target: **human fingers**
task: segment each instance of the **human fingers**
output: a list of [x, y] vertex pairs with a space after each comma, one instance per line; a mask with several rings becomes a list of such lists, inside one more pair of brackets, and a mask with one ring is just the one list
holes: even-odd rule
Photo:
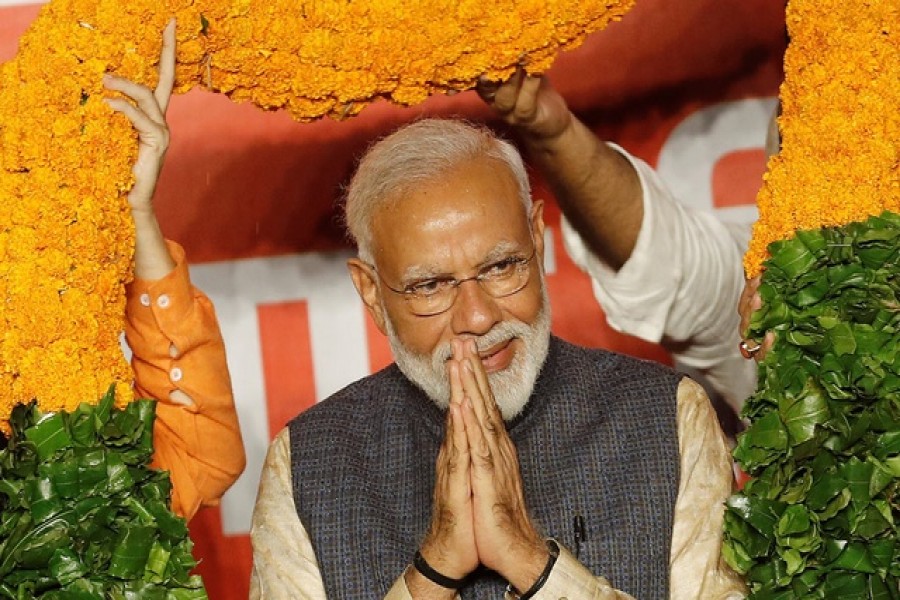
[[460, 404], [448, 408], [447, 430], [445, 435], [446, 441], [446, 450], [442, 463], [437, 466], [446, 476], [446, 486], [447, 498], [453, 500], [455, 505], [469, 497], [469, 476], [470, 448]]
[[[169, 143], [169, 132], [167, 126], [149, 89], [118, 77], [108, 75], [103, 78], [105, 87], [127, 94], [143, 95], [144, 101], [136, 105], [121, 97], [103, 99], [113, 110], [122, 114], [128, 118], [139, 135], [139, 143], [138, 154], [132, 169], [135, 176], [134, 184], [128, 195], [129, 202], [133, 209], [145, 209], [150, 207], [165, 153]], [[156, 107], [156, 119], [140, 107], [149, 105]]]
[[451, 358], [448, 362], [448, 374], [450, 386], [450, 406], [460, 406], [464, 396], [464, 389], [461, 377], [461, 365], [458, 360]]
[[[523, 73], [521, 69], [517, 69], [510, 78], [504, 81], [491, 80], [481, 76], [476, 83], [476, 90], [481, 99], [502, 115], [506, 113], [512, 106], [521, 84]], [[498, 96], [500, 100], [498, 104]]]
[[758, 352], [756, 353], [755, 358], [758, 362], [759, 361], [763, 360], [768, 352], [773, 346], [775, 342], [776, 336], [773, 331], [768, 331], [765, 336]]
[[523, 78], [520, 86], [517, 100], [512, 112], [515, 122], [520, 123], [530, 123], [536, 119], [540, 104], [538, 97], [544, 83], [544, 78], [538, 75], [526, 75]]
[[475, 359], [467, 357], [462, 361], [461, 378], [466, 398], [470, 400], [477, 420], [477, 424], [489, 438], [493, 444], [501, 431], [506, 432], [489, 388], [486, 395], [478, 383], [475, 371]]
[[499, 412], [490, 385], [489, 380], [474, 340], [466, 340], [464, 354], [469, 359], [469, 368], [473, 374], [480, 393], [485, 402], [488, 409], [492, 411], [496, 410], [499, 417]]
[[[502, 574], [507, 580], [520, 582], [526, 580], [518, 576], [517, 566], [522, 564], [535, 554], [543, 551], [542, 541], [529, 517], [524, 498], [523, 486], [515, 448], [507, 436], [497, 447], [478, 424], [473, 405], [467, 396], [463, 406], [463, 415], [471, 452], [471, 483], [475, 539], [480, 563]], [[544, 565], [547, 560], [538, 560], [539, 564]]]
[[739, 333], [741, 339], [738, 345], [741, 355], [747, 359], [762, 359], [765, 353], [765, 348], [767, 341], [770, 348], [775, 336], [767, 334], [763, 342], [748, 337], [750, 325], [753, 313], [762, 307], [762, 299], [759, 293], [760, 277], [745, 280], [744, 288], [739, 299], [738, 310], [740, 316]]
[[156, 99], [154, 92], [147, 87], [124, 78], [110, 74], [106, 74], [103, 80], [104, 85], [107, 89], [120, 92], [127, 97], [131, 99], [138, 108], [154, 121], [160, 124], [165, 124], [165, 120], [163, 112], [159, 104]]
[[445, 436], [438, 454], [431, 522], [428, 534], [420, 550], [427, 563], [439, 572], [451, 578], [462, 578], [477, 566], [477, 552], [475, 548], [471, 502], [470, 453], [461, 406], [453, 405], [448, 409]]
[[758, 290], [760, 283], [760, 277], [755, 277], [750, 279], [746, 279], [744, 287], [739, 298], [738, 307], [738, 312], [740, 316], [739, 335], [743, 336], [748, 330], [752, 313], [761, 306], [761, 299], [758, 295]]
[[175, 77], [176, 53], [176, 22], [174, 18], [169, 21], [164, 30], [159, 62], [158, 82], [154, 92], [156, 102], [162, 114], [166, 112], [174, 85]]
[[475, 89], [480, 98], [488, 105], [492, 105], [497, 92], [502, 83], [501, 81], [491, 80], [483, 76], [481, 76], [476, 83]]
[[507, 116], [512, 115], [519, 101], [519, 94], [523, 81], [526, 76], [525, 72], [519, 66], [511, 77], [500, 85], [495, 92], [492, 105], [494, 109], [502, 115]]

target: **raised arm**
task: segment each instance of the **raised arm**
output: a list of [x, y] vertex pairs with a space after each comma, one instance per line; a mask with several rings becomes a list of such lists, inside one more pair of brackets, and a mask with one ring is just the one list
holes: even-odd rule
[[104, 81], [106, 87], [125, 96], [106, 99], [111, 108], [129, 118], [139, 135], [139, 151], [133, 170], [136, 181], [128, 197], [135, 225], [135, 281], [127, 287], [126, 337], [133, 354], [136, 395], [158, 400], [154, 430], [154, 465], [169, 472], [173, 485], [172, 510], [188, 519], [203, 505], [214, 505], [243, 471], [245, 459], [225, 355], [224, 346], [211, 302], [190, 283], [182, 249], [163, 238], [153, 207], [153, 196], [169, 141], [169, 132], [165, 118], [175, 75], [175, 24], [173, 20], [164, 31], [157, 88], [152, 89], [109, 74]]
[[169, 141], [169, 132], [165, 117], [174, 82], [175, 68], [175, 23], [173, 19], [164, 31], [160, 58], [158, 84], [154, 90], [119, 77], [106, 75], [103, 82], [108, 89], [120, 92], [133, 101], [120, 97], [106, 99], [107, 105], [129, 118], [139, 135], [139, 147], [137, 159], [133, 167], [135, 182], [128, 196], [136, 231], [135, 258], [135, 276], [140, 279], [160, 279], [175, 269], [175, 262], [168, 250], [153, 208], [153, 197]]
[[565, 218], [562, 225], [563, 238], [570, 257], [591, 276], [594, 292], [613, 328], [662, 345], [683, 365], [701, 374], [737, 410], [755, 383], [753, 366], [745, 364], [738, 351], [735, 329], [739, 320], [734, 310], [744, 282], [741, 257], [749, 237], [749, 227], [726, 225], [709, 212], [692, 209], [677, 201], [657, 174], [646, 163], [601, 140], [571, 113], [562, 97], [543, 77], [526, 76], [521, 72], [502, 84], [483, 81], [478, 86], [479, 95], [515, 128], [533, 163], [550, 183]]
[[562, 97], [543, 77], [527, 76], [521, 70], [503, 84], [481, 80], [477, 88], [479, 95], [510, 124], [515, 126], [531, 159], [547, 178], [565, 215], [591, 251], [613, 269], [618, 270], [630, 257], [640, 231], [643, 214], [642, 192], [639, 179], [631, 164], [619, 153], [597, 138], [595, 134], [571, 113]]

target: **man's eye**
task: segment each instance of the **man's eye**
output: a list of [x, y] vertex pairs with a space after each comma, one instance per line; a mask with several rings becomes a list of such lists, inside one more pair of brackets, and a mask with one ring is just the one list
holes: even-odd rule
[[426, 297], [436, 295], [449, 286], [449, 284], [446, 280], [436, 279], [431, 279], [410, 284], [405, 287], [404, 291], [409, 294], [422, 297]]
[[482, 272], [481, 277], [488, 279], [494, 279], [503, 278], [512, 275], [522, 260], [514, 256], [487, 266]]

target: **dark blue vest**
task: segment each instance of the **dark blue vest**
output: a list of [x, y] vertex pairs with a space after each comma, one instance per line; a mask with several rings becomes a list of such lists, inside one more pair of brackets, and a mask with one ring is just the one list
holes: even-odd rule
[[[675, 395], [681, 377], [662, 365], [600, 350], [586, 350], [552, 337], [549, 353], [527, 407], [507, 428], [517, 448], [528, 510], [543, 534], [574, 550], [573, 518], [579, 514], [585, 519], [587, 540], [581, 544], [579, 559], [595, 574], [608, 578], [613, 586], [641, 600], [661, 600], [668, 597], [671, 536], [679, 477]], [[290, 430], [294, 498], [300, 519], [311, 537], [329, 600], [381, 598], [409, 563], [429, 526], [436, 456], [443, 434], [444, 414], [393, 365], [351, 385], [301, 414], [289, 424]], [[487, 570], [472, 579], [472, 584], [461, 591], [463, 599], [501, 599], [506, 582]]]

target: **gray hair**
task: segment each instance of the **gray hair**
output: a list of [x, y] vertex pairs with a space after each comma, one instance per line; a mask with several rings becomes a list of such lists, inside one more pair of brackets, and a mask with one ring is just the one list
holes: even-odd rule
[[507, 166], [517, 182], [520, 198], [527, 213], [532, 207], [530, 184], [522, 157], [511, 143], [498, 137], [486, 127], [452, 119], [423, 119], [405, 126], [370, 146], [362, 158], [347, 188], [345, 211], [347, 228], [358, 249], [360, 259], [372, 263], [371, 219], [377, 208], [417, 186], [432, 180], [465, 162], [474, 159], [494, 159]]

